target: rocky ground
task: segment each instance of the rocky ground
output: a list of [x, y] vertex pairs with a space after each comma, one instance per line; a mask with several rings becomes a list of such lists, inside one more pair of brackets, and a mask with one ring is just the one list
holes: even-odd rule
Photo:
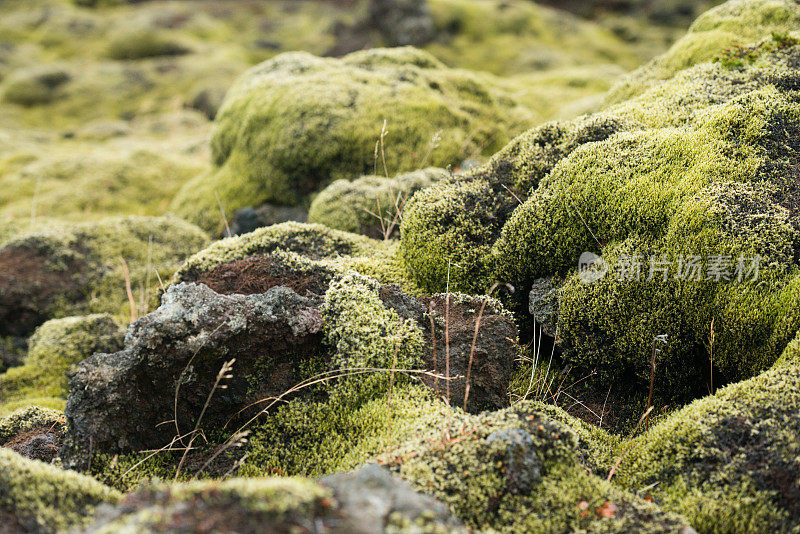
[[533, 2], [528, 0], [254, 1], [0, 0], [0, 534], [82, 532], [466, 533], [471, 532], [800, 532], [800, 4], [795, 0]]

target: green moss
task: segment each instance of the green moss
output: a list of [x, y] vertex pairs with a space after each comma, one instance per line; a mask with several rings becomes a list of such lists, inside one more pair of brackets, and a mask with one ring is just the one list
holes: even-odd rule
[[45, 428], [45, 429], [52, 428], [57, 430], [62, 433], [66, 432], [66, 418], [62, 412], [38, 406], [30, 406], [25, 408], [16, 410], [7, 415], [0, 418], [0, 445], [3, 445], [11, 439], [20, 434], [28, 432], [33, 430]]
[[634, 73], [626, 80], [613, 89], [609, 96], [610, 102], [620, 102], [642, 93], [660, 81], [669, 79], [679, 71], [691, 66], [710, 61], [732, 45], [749, 43], [760, 40], [774, 32], [794, 31], [800, 23], [800, 7], [792, 0], [731, 0], [720, 6], [712, 9], [699, 17], [694, 23], [687, 34], [674, 45], [669, 52], [655, 59]]
[[275, 408], [274, 413], [270, 413], [266, 422], [253, 428], [247, 460], [239, 473], [245, 476], [262, 476], [266, 474], [317, 476], [353, 469], [367, 461], [396, 448], [416, 434], [421, 425], [434, 425], [445, 418], [447, 409], [444, 404], [435, 400], [431, 392], [418, 386], [396, 384], [390, 399], [386, 392], [360, 403], [339, 397], [323, 402], [291, 401], [288, 405]]
[[796, 339], [789, 346], [778, 364], [772, 369], [752, 379], [729, 386], [682, 409], [624, 447], [616, 482], [634, 490], [646, 489], [664, 508], [682, 511], [699, 532], [791, 532], [797, 523], [798, 500], [795, 488], [799, 479], [797, 410], [800, 405], [800, 368], [798, 364], [799, 343]]
[[486, 291], [493, 284], [491, 248], [492, 244], [499, 236], [502, 224], [517, 204], [512, 194], [481, 179], [467, 181], [461, 180], [440, 183], [417, 193], [406, 205], [401, 228], [402, 237], [400, 251], [409, 277], [423, 289], [432, 293], [450, 290], [478, 293]]
[[202, 166], [192, 157], [181, 155], [163, 155], [153, 149], [113, 150], [107, 146], [96, 149], [80, 150], [70, 154], [45, 154], [11, 172], [0, 172], [0, 215], [12, 219], [29, 219], [34, 215], [81, 221], [103, 217], [125, 215], [163, 215], [167, 210], [172, 197], [185, 182], [200, 172]]
[[125, 330], [109, 314], [80, 317], [70, 317], [48, 321], [38, 328], [29, 340], [29, 350], [22, 366], [12, 368], [0, 375], [0, 403], [16, 402], [43, 397], [66, 398], [68, 382], [67, 375], [75, 364], [97, 352], [110, 353], [121, 350]]
[[447, 176], [447, 171], [434, 168], [399, 175], [392, 179], [378, 176], [365, 176], [353, 181], [338, 180], [321, 191], [312, 201], [309, 211], [309, 222], [323, 224], [331, 228], [367, 235], [376, 238], [392, 237], [397, 233], [404, 204], [416, 191], [429, 186]]
[[625, 531], [672, 532], [687, 524], [683, 518], [663, 511], [587, 472], [579, 463], [578, 438], [570, 428], [540, 412], [537, 404], [521, 403], [501, 411], [474, 416], [455, 413], [448, 426], [450, 437], [442, 438], [442, 427], [420, 427], [419, 437], [386, 457], [389, 466], [418, 489], [432, 494], [450, 506], [467, 525], [477, 529], [491, 529], [501, 532], [562, 532], [569, 531], [614, 532]]
[[[427, 163], [444, 167], [457, 164], [475, 152], [490, 152], [508, 141], [507, 135], [529, 124], [530, 114], [490, 76], [448, 69], [427, 53], [409, 48], [362, 51], [339, 59], [324, 59], [301, 53], [284, 54], [249, 70], [229, 91], [217, 117], [212, 143], [213, 171], [190, 182], [176, 198], [173, 207], [178, 213], [210, 230], [219, 227], [218, 196], [228, 212], [266, 202], [291, 205], [306, 201], [309, 195], [336, 179], [352, 179], [371, 172], [384, 161], [391, 172], [409, 171]], [[375, 143], [380, 137], [385, 120], [388, 131], [379, 159], [375, 160]], [[435, 148], [431, 146], [435, 135], [439, 140]]]
[[109, 313], [130, 318], [130, 308], [121, 258], [125, 259], [129, 272], [130, 284], [139, 313], [144, 313], [155, 297], [158, 279], [168, 279], [183, 259], [208, 243], [205, 234], [191, 224], [172, 218], [124, 217], [89, 223], [54, 226], [39, 232], [29, 233], [8, 241], [2, 250], [4, 261], [13, 262], [15, 257], [31, 257], [44, 280], [52, 276], [59, 284], [44, 298], [40, 298], [42, 281], [34, 276], [29, 280], [21, 279], [18, 286], [2, 288], [5, 294], [30, 293], [31, 302], [25, 305], [35, 307], [35, 313], [46, 319], [84, 313]]
[[41, 532], [60, 532], [86, 524], [90, 519], [97, 506], [104, 503], [115, 503], [120, 497], [119, 493], [97, 482], [89, 477], [60, 469], [38, 461], [28, 460], [7, 449], [0, 448], [0, 515], [3, 519], [3, 524], [12, 529], [22, 529]]

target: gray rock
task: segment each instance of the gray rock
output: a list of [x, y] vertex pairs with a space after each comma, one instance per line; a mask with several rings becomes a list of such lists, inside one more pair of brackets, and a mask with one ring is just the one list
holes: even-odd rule
[[372, 0], [370, 4], [370, 20], [373, 26], [380, 30], [391, 46], [422, 46], [430, 42], [435, 38], [436, 34], [433, 18], [426, 0]]
[[392, 474], [386, 469], [377, 465], [367, 465], [355, 471], [331, 475], [320, 480], [321, 485], [330, 488], [339, 507], [339, 513], [343, 518], [335, 531], [356, 534], [377, 534], [385, 532], [390, 526], [406, 532], [447, 532], [466, 531], [462, 524], [453, 516], [448, 508], [433, 497], [419, 493], [407, 482]]
[[529, 294], [529, 312], [534, 318], [536, 322], [541, 328], [542, 333], [554, 338], [556, 337], [557, 329], [558, 305], [558, 284], [551, 278], [539, 278], [533, 282], [532, 288]]
[[235, 213], [230, 225], [230, 233], [234, 236], [249, 233], [259, 228], [292, 221], [297, 222], [306, 222], [308, 218], [308, 212], [302, 208], [287, 206], [280, 206], [269, 204], [264, 204], [255, 208], [250, 207], [241, 209]]
[[[78, 467], [92, 451], [122, 451], [160, 448], [179, 433], [191, 432], [205, 405], [202, 427], [223, 424], [253, 401], [282, 393], [300, 380], [302, 364], [320, 355], [322, 320], [317, 308], [320, 299], [303, 297], [283, 286], [275, 287], [260, 295], [220, 295], [202, 284], [181, 283], [168, 288], [158, 309], [131, 325], [126, 336], [124, 349], [114, 354], [98, 354], [81, 362], [70, 379], [70, 391], [66, 411], [70, 434], [61, 454], [68, 466]], [[210, 402], [205, 407], [223, 363], [236, 358], [230, 377], [222, 381], [225, 388], [217, 388]]]

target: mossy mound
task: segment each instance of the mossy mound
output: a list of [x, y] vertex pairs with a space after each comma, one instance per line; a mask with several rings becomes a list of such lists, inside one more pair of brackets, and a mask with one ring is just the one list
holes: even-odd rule
[[7, 449], [0, 448], [0, 517], [4, 529], [8, 527], [8, 532], [24, 532], [39, 533], [62, 532], [84, 525], [90, 521], [96, 508], [103, 503], [115, 503], [121, 496], [118, 492], [107, 487], [86, 476], [54, 467], [38, 461], [28, 460]]
[[[518, 132], [531, 122], [530, 114], [491, 76], [449, 69], [427, 53], [411, 48], [362, 51], [339, 59], [320, 59], [304, 53], [285, 54], [249, 70], [229, 91], [218, 114], [211, 144], [215, 170], [188, 183], [172, 204], [176, 212], [210, 230], [219, 227], [218, 197], [228, 212], [267, 202], [291, 205], [307, 201], [309, 195], [336, 179], [353, 179], [373, 172], [379, 164], [394, 172], [410, 171], [426, 163], [440, 166], [457, 165], [473, 153], [497, 149], [507, 142], [509, 133]], [[384, 142], [376, 161], [375, 145], [381, 137]]]
[[[426, 290], [445, 289], [484, 293], [496, 280], [508, 281], [526, 296], [536, 280], [553, 277], [559, 281], [557, 314], [558, 338], [564, 361], [591, 375], [593, 385], [625, 384], [623, 396], [646, 393], [651, 372], [650, 357], [657, 336], [667, 335], [668, 343], [658, 347], [655, 378], [656, 396], [678, 402], [705, 392], [712, 373], [717, 384], [749, 378], [771, 366], [800, 325], [797, 256], [800, 222], [795, 217], [798, 195], [796, 182], [800, 111], [797, 80], [800, 45], [791, 38], [767, 34], [756, 44], [757, 54], [740, 66], [709, 62], [686, 69], [636, 98], [571, 123], [545, 125], [519, 137], [484, 166], [463, 177], [420, 191], [409, 202], [403, 217], [401, 252], [409, 277]], [[755, 0], [744, 6], [737, 0], [719, 9], [745, 24], [754, 13], [769, 21], [777, 4], [794, 13], [800, 6]], [[576, 269], [583, 253], [596, 254], [607, 269], [589, 283]], [[691, 277], [685, 267], [689, 258], [701, 264]], [[517, 313], [525, 303], [513, 301]]]
[[799, 459], [800, 428], [796, 414], [800, 404], [800, 342], [796, 339], [789, 346], [779, 362], [771, 369], [752, 379], [729, 386], [680, 410], [639, 437], [621, 447], [619, 468], [615, 477], [616, 483], [637, 491], [647, 491], [657, 503], [670, 510], [680, 510], [699, 532], [797, 532], [800, 511], [800, 465]]
[[0, 375], [0, 414], [6, 403], [20, 404], [25, 401], [36, 403], [38, 399], [59, 399], [63, 405], [67, 392], [68, 380], [67, 375], [75, 364], [97, 352], [115, 352], [121, 348], [124, 335], [124, 331], [119, 323], [108, 314], [80, 317], [70, 317], [48, 321], [35, 330], [29, 341], [29, 350], [22, 366], [15, 367]]
[[155, 28], [149, 27], [132, 28], [117, 35], [109, 42], [107, 53], [110, 58], [118, 60], [133, 60], [163, 56], [174, 56], [188, 54], [191, 50], [188, 45], [175, 38], [170, 36], [164, 31], [159, 31]]
[[[193, 225], [171, 218], [127, 217], [103, 220], [98, 222], [56, 226], [37, 232], [26, 234], [6, 242], [0, 251], [0, 303], [0, 315], [3, 333], [23, 335], [48, 319], [84, 313], [110, 313], [130, 318], [132, 305], [138, 314], [146, 312], [160, 280], [167, 279], [184, 258], [207, 244], [207, 236]], [[127, 297], [125, 269], [127, 269], [131, 298]]]
[[64, 69], [57, 66], [31, 68], [16, 72], [5, 82], [4, 99], [8, 102], [25, 106], [30, 106], [48, 103], [59, 97], [59, 89], [71, 80], [71, 75]]
[[421, 429], [420, 436], [386, 457], [387, 465], [416, 487], [435, 496], [450, 506], [467, 525], [477, 529], [491, 529], [501, 532], [621, 532], [626, 531], [669, 532], [681, 531], [688, 524], [681, 516], [669, 513], [588, 473], [579, 461], [578, 438], [569, 427], [540, 412], [536, 404], [526, 402], [501, 411], [475, 416], [454, 413], [451, 421], [444, 426]]
[[405, 202], [417, 191], [434, 184], [449, 175], [442, 169], [430, 168], [424, 170], [399, 175], [394, 178], [375, 176], [365, 176], [353, 181], [338, 180], [321, 191], [313, 200], [310, 207], [308, 217], [310, 223], [319, 223], [335, 229], [356, 233], [379, 239], [394, 237], [398, 231]]
[[662, 80], [669, 79], [679, 71], [691, 66], [707, 62], [716, 58], [727, 49], [736, 45], [745, 45], [761, 39], [773, 33], [784, 33], [797, 30], [800, 25], [800, 6], [793, 0], [730, 0], [725, 3], [704, 13], [694, 22], [686, 35], [673, 45], [669, 52], [655, 59], [635, 72], [612, 90], [608, 98], [612, 102], [623, 101], [642, 93]]

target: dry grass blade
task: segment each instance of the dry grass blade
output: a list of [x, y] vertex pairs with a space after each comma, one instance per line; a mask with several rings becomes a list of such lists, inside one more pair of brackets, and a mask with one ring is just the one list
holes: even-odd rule
[[131, 283], [130, 272], [126, 260], [122, 257], [120, 257], [125, 284], [127, 297], [129, 301], [130, 307], [131, 318], [131, 322], [135, 322], [138, 318], [137, 313], [137, 308], [135, 300], [132, 292]]

